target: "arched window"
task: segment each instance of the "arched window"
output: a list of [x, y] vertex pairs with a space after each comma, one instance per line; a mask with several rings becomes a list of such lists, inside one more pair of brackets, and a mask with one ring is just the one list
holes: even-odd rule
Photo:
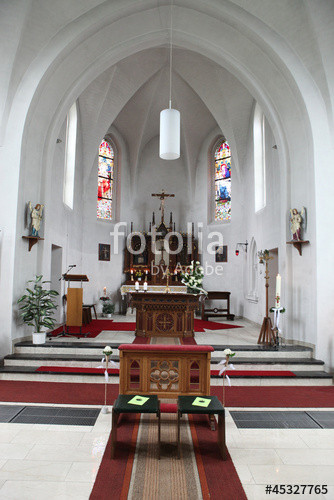
[[214, 152], [215, 174], [215, 221], [229, 221], [231, 218], [231, 154], [229, 145], [225, 140], [219, 143]]
[[253, 132], [254, 150], [254, 172], [255, 206], [255, 212], [257, 212], [266, 206], [266, 178], [265, 155], [265, 118], [260, 106], [256, 104], [254, 112]]
[[63, 196], [63, 201], [69, 208], [73, 209], [74, 193], [75, 161], [76, 163], [76, 147], [77, 125], [77, 107], [75, 102], [71, 107], [67, 115], [66, 139], [65, 154], [65, 162]]
[[110, 143], [103, 139], [99, 147], [98, 170], [98, 185], [97, 208], [97, 219], [112, 220], [113, 213], [112, 212], [113, 189], [114, 169], [114, 151]]

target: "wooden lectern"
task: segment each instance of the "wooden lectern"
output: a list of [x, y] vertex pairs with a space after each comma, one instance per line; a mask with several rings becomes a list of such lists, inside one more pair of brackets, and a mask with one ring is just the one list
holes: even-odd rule
[[[83, 297], [83, 292], [82, 283], [89, 281], [88, 277], [84, 275], [65, 274], [63, 277], [68, 284], [67, 293], [67, 301], [66, 324], [64, 326], [63, 335], [69, 335], [69, 327], [80, 327], [80, 334], [82, 334], [81, 327], [82, 329], [82, 319]], [[80, 282], [81, 285], [80, 288], [71, 287], [70, 284], [72, 282]]]

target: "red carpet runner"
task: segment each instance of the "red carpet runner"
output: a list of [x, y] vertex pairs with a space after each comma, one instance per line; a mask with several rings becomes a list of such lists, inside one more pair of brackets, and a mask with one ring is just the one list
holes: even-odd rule
[[[69, 327], [69, 333], [80, 337], [89, 332], [88, 338], [95, 338], [102, 331], [122, 331], [135, 332], [135, 322], [116, 322], [112, 320], [95, 319], [90, 323], [82, 327], [82, 334], [81, 336], [79, 327]], [[194, 328], [196, 333], [205, 332], [205, 329], [212, 330], [243, 328], [242, 326], [228, 324], [209, 321], [205, 321], [196, 319], [194, 321]], [[63, 327], [60, 327], [50, 333], [53, 337], [59, 335], [63, 331]]]
[[[193, 415], [189, 419], [197, 466], [204, 500], [247, 500], [247, 499], [229, 453], [226, 461], [222, 461], [217, 442], [217, 432], [212, 432], [208, 424], [208, 418], [204, 415]], [[130, 484], [136, 442], [138, 431], [138, 418], [133, 415], [125, 414], [118, 429], [117, 444], [115, 457], [112, 461], [110, 457], [111, 449], [111, 441], [110, 436], [108, 441], [90, 498], [90, 500], [110, 500], [110, 498], [122, 500], [127, 498]], [[176, 445], [174, 451], [176, 455]]]
[[[235, 377], [293, 377], [297, 376], [291, 371], [283, 370], [282, 371], [276, 370], [228, 370], [228, 376], [232, 378]], [[65, 373], [88, 374], [96, 375], [100, 374], [103, 375], [106, 369], [102, 368], [94, 368], [55, 366], [41, 366], [36, 369], [36, 372], [51, 373]], [[119, 368], [111, 368], [113, 369], [108, 369], [108, 373], [111, 375], [119, 375]], [[219, 376], [219, 369], [215, 370], [211, 370], [211, 376]]]
[[[334, 408], [334, 386], [274, 386], [270, 387], [244, 386], [234, 386], [225, 388], [226, 407], [280, 407], [292, 408], [305, 407]], [[0, 400], [8, 402], [25, 402], [51, 404], [103, 405], [104, 399], [104, 384], [89, 383], [37, 382], [0, 380]], [[108, 384], [107, 402], [110, 406], [118, 396], [118, 384]], [[222, 398], [222, 387], [211, 386], [211, 394]]]

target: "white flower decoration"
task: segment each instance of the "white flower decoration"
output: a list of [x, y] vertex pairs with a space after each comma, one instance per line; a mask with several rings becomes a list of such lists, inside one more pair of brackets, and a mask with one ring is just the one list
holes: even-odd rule
[[228, 348], [224, 350], [223, 353], [226, 356], [230, 356], [230, 357], [235, 355], [235, 352], [233, 352]]
[[108, 356], [112, 354], [112, 350], [110, 346], [106, 346], [103, 351], [103, 355], [104, 353], [107, 357]]

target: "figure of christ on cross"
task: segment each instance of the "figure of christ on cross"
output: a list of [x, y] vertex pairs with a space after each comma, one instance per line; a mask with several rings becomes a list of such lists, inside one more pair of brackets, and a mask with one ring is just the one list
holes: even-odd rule
[[163, 189], [161, 193], [156, 193], [151, 195], [157, 198], [158, 196], [161, 201], [160, 207], [161, 213], [161, 222], [164, 222], [164, 212], [165, 198], [170, 197], [175, 197], [175, 194], [167, 194]]

